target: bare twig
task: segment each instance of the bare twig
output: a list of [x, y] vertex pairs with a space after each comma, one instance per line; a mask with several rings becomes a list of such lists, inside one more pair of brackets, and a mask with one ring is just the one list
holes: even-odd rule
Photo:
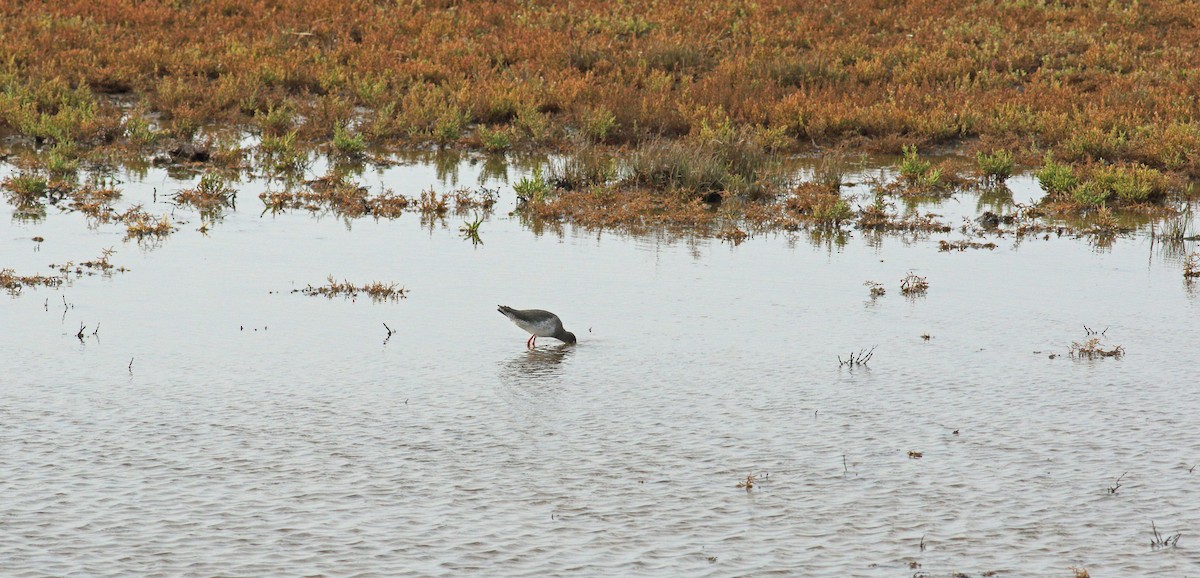
[[1173, 535], [1170, 535], [1164, 538], [1158, 533], [1153, 520], [1152, 522], [1152, 530], [1154, 537], [1151, 541], [1152, 549], [1158, 550], [1157, 549], [1177, 546], [1179, 540], [1181, 536], [1182, 532], [1179, 532]]
[[849, 354], [848, 359], [844, 360], [838, 355], [839, 366], [847, 366], [851, 367], [860, 366], [866, 366], [873, 355], [873, 353], [877, 346], [877, 345], [869, 349], [860, 349], [857, 353], [853, 352]]
[[1108, 488], [1109, 494], [1114, 494], [1118, 491], [1121, 486], [1121, 481], [1125, 476], [1128, 472], [1126, 471], [1120, 476], [1116, 480], [1114, 486]]

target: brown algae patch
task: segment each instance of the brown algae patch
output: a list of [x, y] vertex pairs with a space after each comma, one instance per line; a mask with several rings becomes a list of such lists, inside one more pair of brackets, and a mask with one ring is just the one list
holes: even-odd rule
[[350, 299], [356, 299], [360, 293], [366, 293], [374, 302], [396, 301], [406, 298], [407, 289], [394, 283], [373, 282], [360, 286], [344, 280], [339, 282], [332, 276], [328, 276], [326, 285], [320, 286], [309, 285], [302, 289], [295, 289], [291, 293], [301, 293], [311, 296], [323, 296], [331, 299], [337, 296], [341, 296]]

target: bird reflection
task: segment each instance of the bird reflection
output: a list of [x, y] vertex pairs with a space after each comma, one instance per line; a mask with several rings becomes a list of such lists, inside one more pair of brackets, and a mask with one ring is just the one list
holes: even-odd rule
[[575, 347], [564, 343], [560, 345], [528, 349], [504, 364], [504, 377], [521, 381], [534, 380], [547, 380], [558, 376], [561, 372], [561, 364], [575, 351]]

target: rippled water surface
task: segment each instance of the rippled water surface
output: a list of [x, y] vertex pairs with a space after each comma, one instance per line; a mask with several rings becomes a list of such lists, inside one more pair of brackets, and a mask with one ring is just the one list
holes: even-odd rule
[[[47, 264], [90, 259], [112, 246], [112, 262], [130, 271], [0, 297], [0, 558], [5, 576], [344, 575], [376, 576], [541, 575], [1070, 576], [1069, 566], [1087, 567], [1094, 576], [1200, 576], [1200, 392], [1196, 384], [1200, 295], [1182, 280], [1181, 250], [1153, 245], [1145, 234], [1119, 239], [1108, 248], [1070, 236], [997, 240], [998, 249], [940, 253], [936, 241], [962, 235], [872, 237], [853, 230], [845, 245], [800, 234], [760, 234], [735, 247], [717, 240], [599, 233], [572, 228], [534, 233], [512, 216], [513, 189], [499, 181], [501, 205], [483, 224], [478, 248], [458, 235], [463, 216], [423, 225], [416, 215], [378, 221], [296, 213], [260, 216], [262, 182], [241, 183], [237, 209], [202, 234], [196, 213], [170, 205], [168, 195], [195, 183], [155, 172], [122, 176], [123, 205], [141, 201], [155, 215], [173, 211], [181, 229], [153, 247], [126, 240], [118, 225], [88, 227], [82, 215], [51, 210], [41, 222], [14, 219], [11, 205], [0, 206], [0, 265], [26, 274], [51, 272]], [[364, 178], [403, 193], [478, 184], [478, 168], [465, 164], [449, 176], [424, 166], [400, 166]], [[581, 340], [571, 348], [546, 338], [527, 351], [524, 333], [495, 311], [497, 304], [553, 310]], [[310, 297], [291, 292], [331, 276], [356, 282], [399, 282], [409, 298], [392, 303]], [[1085, 340], [1085, 324], [1126, 356], [1084, 362], [1066, 355], [1072, 342]], [[973, 194], [928, 207], [953, 225], [978, 209]], [[931, 284], [925, 297], [901, 296], [899, 282], [911, 270]], [[839, 367], [839, 356], [877, 345], [868, 367]], [[1182, 532], [1177, 548], [1152, 549], [1152, 522], [1164, 537]], [[1018, 198], [1036, 198], [1035, 184], [1027, 177], [1010, 183]], [[871, 300], [867, 280], [884, 283], [887, 295]], [[752, 490], [737, 487], [753, 473]]]

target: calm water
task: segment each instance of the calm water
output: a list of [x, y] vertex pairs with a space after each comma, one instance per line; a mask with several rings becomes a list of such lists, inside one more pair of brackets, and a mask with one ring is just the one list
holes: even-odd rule
[[[1182, 279], [1180, 255], [1139, 235], [1102, 247], [1078, 238], [999, 239], [997, 250], [938, 253], [936, 241], [963, 235], [873, 238], [855, 230], [844, 245], [784, 234], [756, 236], [736, 247], [715, 240], [628, 236], [573, 229], [535, 234], [507, 215], [515, 202], [509, 185], [483, 178], [501, 191], [501, 206], [481, 227], [482, 247], [459, 238], [462, 216], [424, 226], [415, 215], [380, 221], [298, 213], [260, 216], [263, 181], [241, 183], [238, 208], [204, 234], [193, 210], [174, 208], [180, 230], [153, 247], [125, 241], [119, 225], [88, 228], [82, 216], [51, 209], [43, 222], [14, 221], [10, 204], [0, 205], [0, 265], [27, 274], [51, 272], [47, 264], [88, 260], [113, 247], [112, 262], [131, 271], [0, 297], [0, 558], [5, 576], [413, 575], [880, 576], [1070, 576], [1069, 566], [1087, 567], [1094, 576], [1200, 576], [1200, 404], [1196, 380], [1200, 294]], [[364, 175], [364, 183], [406, 194], [480, 184], [479, 167], [465, 164], [447, 171], [417, 164]], [[495, 311], [497, 304], [554, 310], [581, 341], [571, 348], [546, 338], [528, 352], [524, 333]], [[398, 282], [411, 292], [396, 304], [316, 298], [290, 292], [330, 276], [357, 282]], [[172, 212], [167, 195], [194, 184], [155, 172], [122, 176], [123, 206], [142, 201], [152, 214]], [[1065, 355], [1073, 341], [1085, 341], [1084, 326], [1106, 329], [1105, 344], [1124, 346], [1125, 358], [1079, 361]], [[953, 226], [978, 209], [973, 194], [928, 209]], [[909, 270], [929, 279], [927, 296], [902, 297], [898, 282]], [[877, 345], [868, 368], [839, 368], [838, 357]], [[1152, 550], [1152, 521], [1164, 536], [1182, 532], [1178, 547]], [[1018, 199], [1037, 198], [1036, 185], [1027, 178], [1010, 182]], [[888, 294], [872, 301], [863, 282], [883, 282]], [[752, 491], [736, 487], [751, 472], [758, 478]]]

